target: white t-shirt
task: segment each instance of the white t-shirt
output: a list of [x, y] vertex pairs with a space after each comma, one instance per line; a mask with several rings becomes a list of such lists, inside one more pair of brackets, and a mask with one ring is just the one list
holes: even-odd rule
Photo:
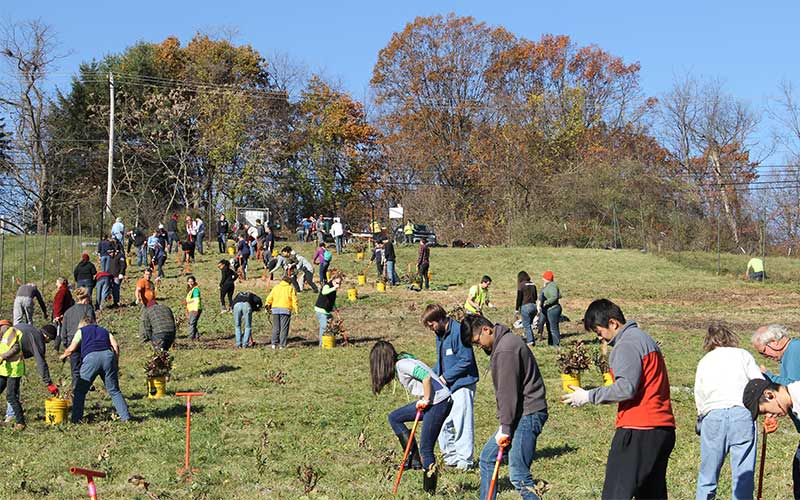
[[407, 389], [409, 393], [420, 398], [424, 396], [424, 390], [422, 382], [426, 377], [430, 376], [434, 393], [433, 398], [433, 404], [437, 404], [445, 400], [450, 397], [450, 392], [448, 388], [444, 386], [438, 378], [426, 364], [416, 359], [410, 357], [408, 358], [402, 358], [397, 361], [395, 367], [398, 379], [403, 386]]
[[343, 234], [343, 227], [341, 223], [339, 222], [334, 222], [331, 227], [330, 232], [331, 236], [335, 237], [344, 235]]
[[793, 402], [791, 410], [795, 417], [800, 418], [800, 380], [789, 384], [786, 386], [791, 398]]
[[695, 402], [698, 414], [705, 415], [712, 410], [730, 408], [736, 406], [743, 406], [742, 397], [744, 388], [750, 379], [765, 378], [752, 355], [744, 349], [729, 347], [718, 347], [705, 355], [700, 361], [697, 368], [694, 389]]
[[258, 235], [258, 230], [255, 226], [251, 226], [246, 233], [254, 239], [257, 239]]

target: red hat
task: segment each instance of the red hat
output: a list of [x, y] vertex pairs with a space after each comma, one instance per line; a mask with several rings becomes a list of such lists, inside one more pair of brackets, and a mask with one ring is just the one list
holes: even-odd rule
[[549, 281], [553, 281], [554, 279], [554, 275], [552, 271], [545, 271], [542, 276], [542, 278]]

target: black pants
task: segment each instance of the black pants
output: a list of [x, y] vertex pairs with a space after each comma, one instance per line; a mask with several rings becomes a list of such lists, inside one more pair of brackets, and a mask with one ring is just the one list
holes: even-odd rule
[[608, 456], [602, 498], [608, 500], [630, 499], [634, 497], [638, 500], [667, 498], [666, 472], [669, 458], [675, 444], [675, 430], [669, 426], [645, 430], [618, 428], [615, 433]]
[[793, 489], [794, 497], [796, 500], [800, 500], [800, 443], [793, 458], [792, 465]]
[[226, 307], [225, 301], [225, 297], [227, 297], [228, 303], [228, 307], [232, 307], [232, 300], [233, 294], [235, 287], [234, 283], [230, 282], [220, 286], [220, 297], [221, 307], [224, 308]]
[[419, 266], [419, 278], [421, 287], [424, 283], [424, 289], [429, 289], [429, 277], [428, 279], [429, 264], [424, 264]]
[[154, 349], [168, 351], [171, 347], [174, 342], [175, 336], [175, 332], [169, 332], [167, 333], [163, 333], [153, 334], [151, 339], [151, 343]]
[[17, 377], [10, 377], [0, 376], [0, 393], [7, 389], [7, 400], [14, 411], [16, 423], [19, 424], [25, 424], [23, 409], [20, 402], [19, 393], [21, 378]]

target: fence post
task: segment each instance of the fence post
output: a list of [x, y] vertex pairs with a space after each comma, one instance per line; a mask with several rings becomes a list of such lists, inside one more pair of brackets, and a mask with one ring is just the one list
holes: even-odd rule
[[45, 223], [44, 230], [44, 235], [43, 254], [42, 259], [41, 282], [41, 289], [44, 290], [45, 284], [46, 257], [47, 253], [47, 237], [48, 229]]
[[0, 313], [2, 310], [2, 298], [4, 275], [4, 244], [5, 228], [4, 226], [0, 232]]
[[27, 231], [23, 229], [23, 284], [27, 282]]

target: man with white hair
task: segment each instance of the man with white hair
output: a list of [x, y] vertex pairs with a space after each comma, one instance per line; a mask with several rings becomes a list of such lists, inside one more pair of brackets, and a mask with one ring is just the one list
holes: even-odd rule
[[114, 224], [112, 226], [111, 231], [112, 237], [118, 241], [120, 245], [120, 248], [122, 248], [123, 239], [125, 231], [125, 227], [122, 221], [122, 217], [117, 217]]
[[[780, 373], [777, 375], [769, 371], [762, 365], [761, 369], [767, 379], [779, 385], [787, 386], [791, 383], [800, 380], [800, 340], [789, 337], [789, 331], [785, 326], [777, 324], [771, 324], [758, 328], [752, 337], [753, 347], [763, 356], [769, 359], [780, 362]], [[800, 444], [794, 456], [792, 466], [794, 498], [800, 498]], [[798, 431], [800, 433], [800, 421], [794, 413], [789, 413]]]

